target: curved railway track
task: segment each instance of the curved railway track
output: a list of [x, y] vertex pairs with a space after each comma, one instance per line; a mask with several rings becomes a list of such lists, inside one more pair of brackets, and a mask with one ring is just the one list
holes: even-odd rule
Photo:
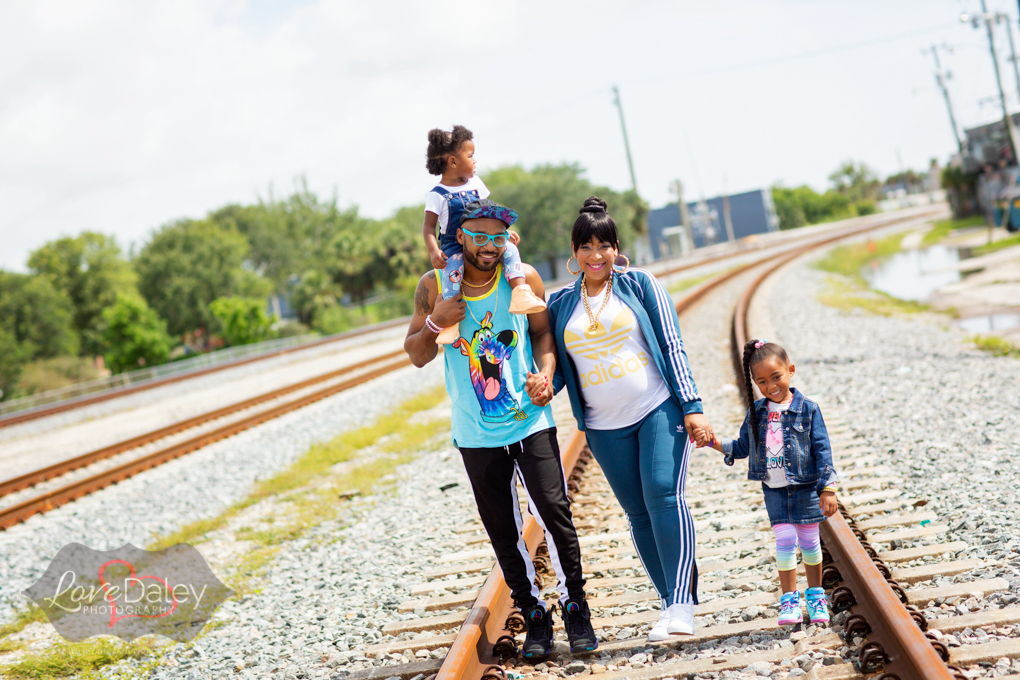
[[[261, 395], [180, 421], [158, 429], [0, 482], [0, 499], [110, 459], [122, 458], [104, 469], [61, 485], [51, 484], [47, 490], [28, 498], [17, 498], [4, 506], [0, 500], [0, 531], [129, 477], [317, 401], [408, 365], [402, 349], [267, 392]], [[270, 355], [250, 358], [180, 376], [176, 376], [15, 415], [0, 420], [1, 427], [52, 414], [271, 357], [374, 332], [407, 321], [401, 319], [275, 352]], [[268, 408], [247, 414], [221, 426], [159, 449], [132, 457], [128, 454], [155, 442], [252, 409], [268, 403]], [[757, 250], [771, 248], [769, 244], [754, 244], [736, 252], [711, 257], [669, 268], [659, 276], [667, 276], [728, 259], [743, 257]], [[393, 361], [356, 377], [301, 396], [285, 403], [277, 403], [285, 396], [369, 367], [387, 360]], [[694, 291], [687, 298], [691, 304], [716, 286], [758, 264], [756, 260], [730, 271]], [[880, 228], [885, 222], [854, 228], [850, 233]], [[845, 237], [849, 232], [842, 232], [837, 238]]]
[[[649, 644], [641, 630], [658, 619], [657, 600], [632, 549], [625, 519], [580, 432], [573, 431], [562, 454], [581, 542], [594, 624], [604, 641], [586, 665], [567, 652], [558, 622], [558, 645], [549, 661], [536, 667], [515, 657], [524, 624], [511, 605], [509, 591], [488, 547], [446, 555], [397, 612], [435, 612], [389, 623], [382, 631], [396, 639], [367, 648], [366, 656], [382, 659], [384, 665], [350, 675], [349, 680], [377, 678], [500, 678], [565, 676], [579, 672], [606, 680], [717, 677], [725, 671], [748, 671], [740, 677], [768, 676], [834, 680], [873, 677], [889, 680], [939, 680], [970, 677], [959, 668], [1020, 657], [1020, 605], [981, 611], [988, 600], [1009, 587], [1007, 580], [981, 574], [994, 563], [966, 557], [967, 544], [943, 539], [949, 528], [924, 509], [927, 499], [910, 496], [899, 489], [900, 476], [883, 465], [882, 456], [853, 440], [846, 426], [829, 416], [835, 463], [842, 470], [840, 513], [823, 524], [824, 578], [835, 613], [831, 627], [809, 626], [781, 629], [777, 624], [778, 576], [774, 568], [774, 546], [758, 487], [733, 470], [724, 470], [715, 452], [699, 456], [690, 465], [700, 484], [687, 496], [699, 530], [698, 558], [702, 598], [696, 635]], [[748, 338], [747, 315], [755, 291], [769, 275], [799, 256], [836, 239], [829, 239], [786, 253], [763, 267], [737, 303], [733, 320], [733, 341]], [[554, 584], [538, 525], [529, 517], [524, 534], [538, 573]], [[677, 304], [681, 313], [721, 283], [750, 269], [751, 264], [709, 282]], [[448, 648], [445, 659], [407, 662], [417, 651]], [[488, 544], [480, 525], [465, 527], [465, 544]]]

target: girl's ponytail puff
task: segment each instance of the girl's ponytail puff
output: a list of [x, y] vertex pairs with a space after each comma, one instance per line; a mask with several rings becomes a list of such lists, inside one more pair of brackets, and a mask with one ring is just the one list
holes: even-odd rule
[[743, 367], [745, 383], [746, 398], [749, 410], [749, 422], [751, 429], [750, 434], [753, 440], [757, 437], [758, 427], [756, 411], [754, 405], [755, 401], [754, 396], [754, 387], [751, 378], [751, 359], [756, 349], [757, 339], [751, 339], [743, 346]]

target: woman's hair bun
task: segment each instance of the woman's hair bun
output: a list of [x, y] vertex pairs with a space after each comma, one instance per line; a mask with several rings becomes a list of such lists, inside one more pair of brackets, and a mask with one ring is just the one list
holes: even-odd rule
[[596, 196], [592, 196], [586, 199], [582, 207], [579, 211], [579, 213], [607, 213], [607, 203]]

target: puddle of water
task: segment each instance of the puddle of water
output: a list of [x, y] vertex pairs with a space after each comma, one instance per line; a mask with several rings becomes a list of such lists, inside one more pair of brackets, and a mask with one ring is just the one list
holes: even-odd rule
[[969, 332], [976, 333], [984, 333], [1005, 330], [1020, 326], [1020, 314], [1012, 313], [1005, 313], [967, 318], [958, 320], [957, 323], [961, 328]]
[[960, 281], [962, 275], [957, 271], [934, 271], [960, 262], [960, 255], [958, 249], [940, 245], [935, 245], [922, 250], [912, 250], [898, 253], [889, 259], [879, 264], [865, 267], [861, 274], [872, 288], [901, 299], [917, 301], [923, 300], [940, 287]]

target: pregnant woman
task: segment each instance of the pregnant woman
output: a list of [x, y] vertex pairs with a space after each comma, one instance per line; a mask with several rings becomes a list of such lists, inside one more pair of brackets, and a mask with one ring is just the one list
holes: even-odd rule
[[615, 266], [620, 247], [615, 221], [607, 214], [607, 203], [594, 196], [586, 200], [573, 227], [571, 239], [579, 277], [575, 284], [554, 293], [547, 303], [559, 356], [553, 385], [556, 392], [566, 386], [578, 428], [586, 432], [588, 443], [627, 516], [634, 546], [662, 601], [662, 611], [648, 638], [652, 641], [667, 639], [671, 634], [693, 635], [697, 584], [694, 523], [685, 499], [685, 477], [696, 428], [701, 439], [714, 436], [703, 411], [679, 333], [678, 318], [670, 296], [653, 276], [642, 270]]

